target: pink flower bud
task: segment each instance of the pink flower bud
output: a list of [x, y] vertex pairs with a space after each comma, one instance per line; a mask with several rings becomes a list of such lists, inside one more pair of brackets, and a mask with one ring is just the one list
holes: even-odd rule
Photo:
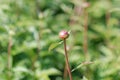
[[59, 33], [60, 40], [61, 39], [63, 40], [69, 37], [69, 33], [67, 31], [63, 30]]
[[82, 5], [83, 8], [88, 8], [90, 5], [90, 3], [88, 2], [84, 2]]

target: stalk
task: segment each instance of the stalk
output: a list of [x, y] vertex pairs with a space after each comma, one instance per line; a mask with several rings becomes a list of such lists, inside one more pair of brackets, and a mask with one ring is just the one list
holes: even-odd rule
[[36, 69], [35, 68], [35, 62], [38, 60], [40, 51], [40, 40], [41, 38], [39, 30], [40, 31], [40, 27], [38, 32], [37, 35], [38, 33], [36, 40], [37, 45], [37, 49], [36, 53], [38, 53], [33, 57], [32, 66], [32, 70]]
[[64, 73], [64, 77], [63, 75], [64, 80], [66, 80], [67, 74], [67, 69], [66, 64], [65, 62]]
[[[107, 30], [107, 34], [111, 33], [110, 32], [109, 25], [110, 27], [109, 23], [110, 17], [111, 15], [109, 11], [107, 11], [106, 16], [106, 22]], [[106, 38], [106, 43], [108, 47], [110, 47], [110, 43], [109, 45], [110, 42], [109, 39], [109, 35], [107, 35]]]
[[88, 30], [88, 15], [87, 11], [84, 11], [85, 14], [84, 17], [85, 15], [84, 20], [85, 18], [84, 23], [84, 40], [83, 47], [85, 55], [86, 60], [88, 56], [88, 45], [87, 41], [88, 43], [88, 38], [87, 34]]
[[12, 64], [11, 63], [11, 50], [12, 44], [12, 40], [11, 36], [9, 36], [8, 49], [7, 62], [7, 67], [8, 71], [7, 76], [8, 74], [8, 80], [11, 80], [11, 72], [10, 72]]
[[65, 56], [66, 66], [69, 76], [70, 80], [72, 80], [72, 76], [69, 64], [67, 51], [66, 46], [66, 39], [64, 39], [63, 42], [64, 42], [64, 46]]

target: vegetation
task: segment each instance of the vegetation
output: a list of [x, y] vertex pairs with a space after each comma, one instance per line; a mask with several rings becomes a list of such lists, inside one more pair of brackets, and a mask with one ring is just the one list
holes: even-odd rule
[[70, 32], [69, 37], [66, 41], [67, 45], [67, 50], [69, 58], [69, 62], [73, 80], [120, 80], [120, 64], [119, 66], [120, 60], [120, 21], [120, 0], [0, 0], [0, 80], [70, 80], [65, 66], [64, 51], [63, 41], [59, 37], [59, 32], [62, 30], [66, 30]]

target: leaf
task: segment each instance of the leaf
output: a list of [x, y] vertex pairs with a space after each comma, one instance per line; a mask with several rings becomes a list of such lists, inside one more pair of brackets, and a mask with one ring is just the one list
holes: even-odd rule
[[84, 76], [82, 80], [89, 80]]
[[58, 70], [54, 68], [51, 68], [47, 70], [47, 74], [50, 75], [61, 75], [61, 72]]
[[120, 11], [120, 9], [118, 8], [114, 8], [109, 11], [111, 14], [111, 12]]
[[19, 66], [20, 67], [16, 67], [12, 69], [16, 72], [22, 72], [29, 73], [29, 70], [27, 68]]
[[40, 78], [40, 77], [53, 75], [61, 75], [62, 73], [58, 70], [54, 68], [48, 68], [50, 69], [46, 69], [41, 71], [38, 70], [36, 73], [36, 76]]
[[84, 62], [82, 63], [75, 68], [71, 70], [73, 71], [70, 72], [72, 72], [78, 69], [78, 68], [82, 68], [80, 67], [87, 65], [94, 63], [92, 62]]
[[64, 42], [62, 41], [58, 43], [55, 43], [51, 44], [48, 50], [49, 51], [53, 50], [55, 48]]

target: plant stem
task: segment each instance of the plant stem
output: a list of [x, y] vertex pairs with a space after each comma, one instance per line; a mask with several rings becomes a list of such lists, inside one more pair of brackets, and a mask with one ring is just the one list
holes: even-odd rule
[[110, 17], [111, 15], [109, 11], [107, 11], [106, 16], [106, 20], [107, 32], [108, 35], [106, 37], [106, 43], [109, 48], [110, 45], [109, 42], [110, 44], [109, 37], [110, 32], [109, 25], [110, 27], [109, 23]]
[[40, 18], [38, 16], [40, 12], [39, 1], [37, 0], [35, 0], [35, 4], [36, 10], [36, 19]]
[[84, 40], [83, 47], [85, 55], [86, 60], [88, 56], [88, 43], [87, 45], [88, 38], [87, 34], [88, 28], [88, 14], [86, 10], [84, 10], [84, 15], [85, 13], [84, 17], [85, 21], [84, 19]]
[[36, 69], [35, 68], [35, 63], [39, 57], [40, 49], [40, 36], [41, 38], [40, 33], [39, 31], [40, 31], [40, 27], [38, 32], [37, 34], [38, 34], [36, 39], [37, 47], [37, 52], [36, 50], [37, 53], [34, 57], [32, 63], [32, 70]]
[[11, 72], [10, 74], [11, 66], [11, 53], [12, 41], [11, 36], [9, 37], [8, 48], [8, 54], [7, 58], [8, 56], [7, 65], [8, 71], [7, 76], [8, 74], [8, 80], [10, 80], [11, 74], [10, 76]]
[[66, 64], [65, 62], [64, 73], [64, 77], [63, 75], [64, 80], [66, 80], [67, 74], [67, 69]]
[[64, 39], [64, 45], [65, 57], [66, 65], [69, 76], [70, 80], [72, 80], [72, 76], [69, 64], [67, 51], [66, 46], [66, 39]]

